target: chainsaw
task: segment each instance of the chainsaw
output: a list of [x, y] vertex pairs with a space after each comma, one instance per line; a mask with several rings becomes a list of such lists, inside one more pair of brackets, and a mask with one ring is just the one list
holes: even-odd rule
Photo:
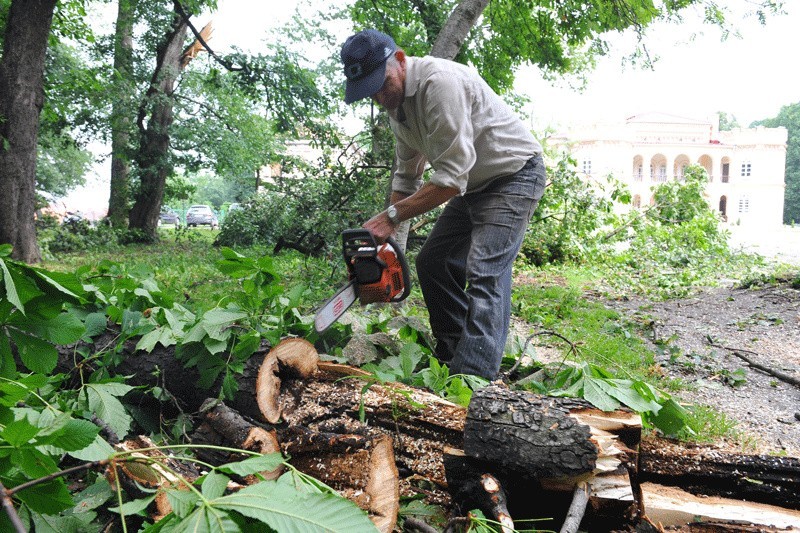
[[348, 272], [349, 280], [340, 290], [317, 311], [314, 321], [315, 330], [320, 334], [324, 332], [345, 313], [357, 298], [362, 305], [380, 302], [400, 302], [410, 294], [410, 283], [409, 268], [402, 250], [392, 238], [378, 245], [372, 233], [365, 229], [359, 228], [342, 231], [342, 245], [343, 255]]

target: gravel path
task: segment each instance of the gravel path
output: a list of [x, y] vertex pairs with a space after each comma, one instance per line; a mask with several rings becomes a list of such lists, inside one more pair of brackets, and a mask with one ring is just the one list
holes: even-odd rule
[[741, 440], [753, 449], [744, 451], [762, 453], [781, 453], [800, 458], [800, 387], [785, 382], [774, 376], [751, 367], [728, 348], [736, 349], [750, 360], [800, 380], [800, 292], [787, 284], [758, 289], [719, 288], [706, 291], [691, 298], [664, 302], [652, 302], [634, 299], [606, 303], [611, 307], [636, 319], [652, 323], [655, 340], [667, 341], [672, 350], [667, 350], [658, 357], [666, 376], [683, 379], [691, 388], [680, 398], [685, 401], [710, 406], [736, 421], [740, 430], [748, 436]]

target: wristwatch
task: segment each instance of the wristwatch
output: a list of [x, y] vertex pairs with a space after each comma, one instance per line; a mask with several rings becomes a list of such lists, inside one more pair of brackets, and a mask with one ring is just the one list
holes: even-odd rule
[[399, 218], [398, 212], [395, 206], [394, 205], [390, 205], [387, 209], [387, 215], [391, 222], [396, 225], [400, 223], [401, 222]]

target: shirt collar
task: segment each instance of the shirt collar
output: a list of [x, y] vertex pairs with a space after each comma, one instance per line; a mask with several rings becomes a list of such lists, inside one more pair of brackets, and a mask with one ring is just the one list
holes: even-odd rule
[[404, 87], [404, 98], [413, 97], [416, 93], [420, 83], [419, 65], [417, 63], [416, 58], [410, 56], [406, 56], [406, 69]]

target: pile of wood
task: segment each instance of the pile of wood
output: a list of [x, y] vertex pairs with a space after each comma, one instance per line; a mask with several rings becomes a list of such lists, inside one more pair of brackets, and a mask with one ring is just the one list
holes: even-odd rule
[[[422, 497], [427, 504], [441, 505], [459, 515], [477, 507], [507, 527], [529, 528], [523, 520], [550, 517], [550, 522], [537, 522], [535, 527], [576, 531], [581, 523], [591, 523], [594, 529], [621, 529], [634, 524], [648, 524], [641, 480], [649, 472], [640, 470], [641, 418], [627, 409], [604, 413], [582, 400], [546, 397], [493, 385], [475, 392], [468, 410], [427, 392], [395, 383], [380, 383], [359, 368], [320, 361], [314, 346], [302, 339], [287, 339], [247, 362], [234, 400], [225, 403], [207, 399], [210, 393], [194, 386], [198, 378], [176, 362], [170, 350], [158, 348], [149, 354], [136, 352], [132, 344], [117, 371], [131, 377], [132, 384], [166, 387], [186, 411], [200, 413], [191, 441], [265, 453], [280, 451], [294, 467], [325, 482], [368, 512], [379, 531], [390, 532], [396, 527], [400, 497]], [[208, 463], [219, 464], [242, 458], [228, 453], [198, 452]], [[261, 473], [270, 480], [282, 474], [281, 470]], [[649, 460], [656, 456], [651, 448], [643, 448]], [[647, 469], [655, 469], [655, 463], [645, 462]]]

